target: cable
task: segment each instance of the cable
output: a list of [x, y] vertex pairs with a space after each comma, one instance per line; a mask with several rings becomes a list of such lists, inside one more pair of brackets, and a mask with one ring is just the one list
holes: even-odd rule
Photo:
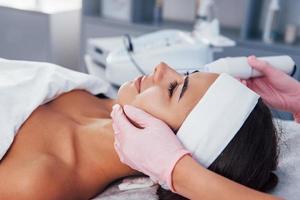
[[[130, 60], [136, 68], [142, 75], [146, 75], [146, 74], [138, 64], [135, 60], [132, 54], [134, 51], [134, 49], [132, 41], [130, 35], [126, 34], [125, 34], [123, 39], [124, 45]], [[128, 45], [127, 43], [128, 41]]]

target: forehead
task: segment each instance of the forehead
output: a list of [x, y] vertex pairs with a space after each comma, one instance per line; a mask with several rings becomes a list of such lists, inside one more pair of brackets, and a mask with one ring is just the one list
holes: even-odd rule
[[187, 91], [187, 95], [188, 93], [191, 97], [194, 94], [198, 94], [198, 101], [203, 96], [208, 89], [217, 78], [220, 75], [212, 73], [196, 72], [198, 73], [191, 74], [189, 77], [189, 91]]
[[189, 82], [188, 87], [184, 95], [180, 101], [181, 106], [179, 107], [183, 108], [183, 113], [187, 114], [191, 111], [196, 104], [205, 94], [208, 89], [217, 78], [218, 76], [217, 74], [209, 73], [198, 72], [190, 75], [189, 76]]

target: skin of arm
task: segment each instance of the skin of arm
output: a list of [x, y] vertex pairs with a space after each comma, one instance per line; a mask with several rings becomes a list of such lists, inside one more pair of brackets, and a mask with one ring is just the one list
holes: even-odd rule
[[260, 192], [254, 190], [241, 185], [232, 181], [212, 172], [198, 164], [191, 156], [187, 155], [179, 160], [175, 166], [172, 176], [173, 178], [173, 185], [177, 193], [190, 199], [194, 199], [217, 200], [221, 199], [224, 200], [254, 200], [252, 199], [261, 200], [278, 200], [282, 199], [271, 195]]

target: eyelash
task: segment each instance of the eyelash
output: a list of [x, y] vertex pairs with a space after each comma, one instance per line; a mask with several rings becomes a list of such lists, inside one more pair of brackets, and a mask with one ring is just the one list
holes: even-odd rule
[[169, 92], [169, 97], [172, 97], [174, 90], [178, 85], [178, 82], [176, 81], [174, 81], [170, 83], [169, 86], [168, 90]]
[[[174, 90], [178, 85], [178, 82], [176, 81], [174, 81], [170, 83], [169, 86], [168, 90], [169, 92], [169, 97], [172, 97]], [[184, 73], [185, 76], [189, 76], [189, 72], [188, 71]]]

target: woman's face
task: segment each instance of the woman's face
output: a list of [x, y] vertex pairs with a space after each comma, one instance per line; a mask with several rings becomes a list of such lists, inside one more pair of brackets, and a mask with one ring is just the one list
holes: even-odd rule
[[210, 86], [218, 76], [218, 75], [210, 73], [203, 73], [199, 72], [193, 73], [188, 76], [177, 73], [177, 72], [164, 63], [161, 63], [155, 67], [154, 72], [150, 75], [139, 77], [133, 81], [128, 82], [122, 85], [118, 93], [118, 103], [122, 105], [132, 105], [143, 110], [167, 123], [170, 127], [176, 130], [180, 127], [186, 117], [196, 104], [202, 97]]

